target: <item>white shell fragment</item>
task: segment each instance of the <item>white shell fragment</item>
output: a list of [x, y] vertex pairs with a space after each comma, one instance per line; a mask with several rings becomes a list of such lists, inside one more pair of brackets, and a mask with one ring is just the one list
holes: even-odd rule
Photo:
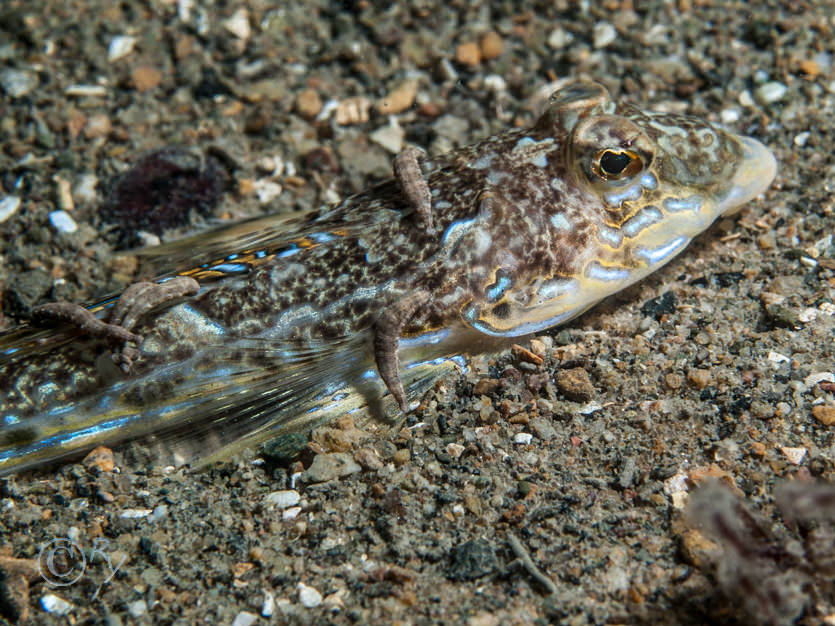
[[78, 229], [78, 225], [70, 215], [70, 214], [63, 210], [58, 210], [50, 213], [49, 218], [50, 223], [60, 232], [69, 234], [74, 232]]
[[136, 37], [125, 35], [120, 35], [111, 39], [108, 49], [108, 53], [107, 57], [109, 62], [113, 62], [128, 55], [133, 51], [136, 41]]
[[17, 196], [5, 196], [0, 201], [0, 223], [4, 222], [16, 212], [20, 206], [22, 200]]

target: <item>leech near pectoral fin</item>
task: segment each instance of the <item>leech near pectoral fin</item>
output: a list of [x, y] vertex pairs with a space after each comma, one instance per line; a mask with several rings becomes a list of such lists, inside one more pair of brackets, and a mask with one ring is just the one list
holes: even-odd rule
[[418, 309], [429, 301], [430, 296], [428, 292], [421, 290], [402, 299], [388, 306], [381, 314], [374, 327], [374, 352], [378, 371], [382, 379], [404, 413], [409, 411], [408, 403], [402, 383], [399, 377], [399, 360], [398, 353], [399, 337], [406, 324]]
[[45, 325], [51, 322], [65, 323], [76, 328], [91, 337], [102, 338], [118, 342], [126, 342], [139, 341], [140, 337], [120, 325], [107, 323], [97, 318], [92, 312], [80, 305], [67, 302], [46, 303], [32, 309], [30, 318], [35, 325]]
[[429, 235], [434, 235], [436, 231], [434, 227], [431, 202], [431, 193], [420, 166], [420, 161], [425, 158], [424, 152], [412, 146], [405, 148], [395, 157], [393, 167], [395, 177], [408, 201], [414, 208]]
[[142, 316], [154, 308], [169, 301], [182, 297], [196, 294], [199, 290], [199, 284], [195, 279], [185, 276], [178, 276], [162, 283], [141, 282], [130, 285], [119, 298], [112, 312], [110, 322], [131, 330]]

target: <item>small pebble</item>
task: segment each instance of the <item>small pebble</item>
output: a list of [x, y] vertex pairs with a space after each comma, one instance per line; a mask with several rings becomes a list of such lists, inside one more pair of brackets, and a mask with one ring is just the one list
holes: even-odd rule
[[781, 450], [785, 457], [794, 465], [800, 465], [807, 454], [807, 449], [804, 447], [790, 447], [782, 446]]
[[464, 42], [466, 43], [459, 44], [456, 49], [456, 60], [459, 64], [471, 66], [478, 66], [481, 61], [481, 52], [479, 46], [474, 42]]
[[148, 610], [147, 604], [144, 598], [136, 601], [128, 603], [127, 607], [128, 609], [128, 613], [134, 618], [138, 618], [142, 617], [147, 614]]
[[120, 513], [120, 517], [124, 519], [141, 519], [147, 517], [152, 513], [152, 509], [125, 509]]
[[317, 589], [300, 582], [297, 587], [300, 604], [307, 608], [314, 608], [319, 606], [322, 604], [323, 598], [321, 594]]
[[812, 408], [812, 416], [825, 426], [831, 426], [835, 425], [835, 406], [817, 405]]
[[162, 79], [162, 73], [154, 67], [150, 66], [138, 66], [132, 73], [131, 78], [133, 86], [138, 92], [143, 93], [156, 88], [160, 83]]
[[258, 620], [258, 616], [252, 613], [244, 611], [240, 611], [236, 616], [232, 623], [232, 626], [252, 626]]
[[376, 103], [375, 107], [378, 112], [382, 114], [397, 114], [407, 110], [413, 105], [418, 91], [418, 80], [407, 80], [399, 85], [386, 96], [382, 98]]
[[68, 211], [74, 210], [74, 203], [72, 197], [70, 183], [68, 180], [59, 175], [55, 175], [53, 179], [57, 187], [56, 193], [58, 206], [63, 210]]
[[793, 142], [796, 146], [801, 147], [805, 146], [811, 134], [809, 131], [805, 131], [798, 134], [794, 137]]
[[335, 120], [338, 125], [348, 125], [368, 122], [371, 105], [370, 99], [363, 97], [347, 98], [339, 102], [335, 111]]
[[396, 117], [391, 117], [388, 124], [372, 132], [369, 136], [371, 140], [379, 145], [392, 154], [397, 154], [402, 151], [405, 137], [405, 132], [402, 127], [398, 124]]
[[482, 36], [480, 43], [480, 50], [481, 58], [485, 60], [491, 60], [499, 57], [503, 51], [503, 40], [501, 36], [494, 31], [490, 31]]
[[593, 47], [596, 49], [600, 49], [605, 47], [614, 42], [617, 37], [617, 32], [615, 28], [611, 23], [605, 22], [598, 22], [593, 29]]
[[513, 440], [515, 444], [522, 445], [528, 445], [531, 443], [533, 436], [531, 433], [520, 432], [515, 435]]
[[283, 189], [281, 185], [273, 181], [265, 179], [260, 179], [254, 182], [255, 193], [258, 199], [261, 204], [264, 205], [268, 204], [282, 193]]
[[555, 377], [555, 382], [559, 390], [570, 400], [577, 402], [587, 402], [595, 395], [596, 391], [586, 370], [580, 367], [565, 370], [563, 369], [558, 370]]
[[39, 83], [37, 75], [31, 72], [8, 68], [0, 72], [0, 84], [7, 95], [13, 98], [20, 98], [27, 95], [37, 87]]
[[261, 611], [261, 616], [267, 618], [271, 617], [274, 613], [276, 607], [275, 598], [272, 592], [268, 591], [264, 591], [264, 600], [262, 604]]
[[775, 81], [765, 83], [757, 88], [754, 93], [754, 97], [757, 102], [762, 105], [768, 105], [781, 100], [786, 93], [787, 89], [786, 85]]
[[136, 42], [136, 38], [132, 36], [120, 35], [111, 39], [108, 49], [107, 60], [111, 63], [128, 55], [133, 51]]
[[554, 49], [561, 49], [566, 47], [572, 42], [574, 38], [573, 34], [557, 26], [549, 35], [546, 42], [548, 46]]
[[447, 453], [454, 459], [459, 458], [466, 448], [458, 443], [449, 443], [445, 448]]
[[98, 446], [88, 453], [82, 462], [84, 466], [88, 468], [95, 467], [104, 472], [111, 472], [115, 467], [115, 460], [112, 450], [103, 446]]
[[296, 518], [302, 510], [302, 508], [298, 506], [293, 506], [295, 507], [290, 507], [286, 509], [282, 512], [282, 521], [288, 521]]
[[294, 490], [281, 490], [269, 493], [264, 499], [264, 504], [268, 507], [277, 507], [283, 509], [293, 506], [299, 503], [301, 498], [299, 493]]
[[723, 109], [720, 113], [720, 118], [723, 124], [732, 124], [738, 121], [740, 117], [740, 113], [739, 109], [733, 108]]
[[411, 457], [411, 451], [407, 448], [401, 448], [396, 451], [392, 458], [395, 465], [399, 467], [404, 465], [410, 461]]
[[21, 199], [17, 196], [4, 196], [0, 202], [0, 223], [5, 221], [17, 211], [21, 204]]
[[46, 594], [40, 598], [40, 604], [42, 609], [46, 612], [54, 615], [63, 616], [68, 614], [73, 608], [72, 604], [54, 594]]
[[91, 116], [88, 121], [84, 129], [84, 136], [89, 139], [108, 136], [112, 130], [112, 123], [109, 116], [107, 114], [99, 113]]
[[335, 453], [317, 454], [314, 458], [310, 466], [306, 471], [302, 473], [301, 480], [306, 483], [314, 483], [325, 482], [350, 475], [361, 471], [361, 467], [355, 462], [350, 454], [342, 452]]
[[244, 41], [248, 40], [251, 35], [251, 29], [248, 11], [244, 8], [239, 8], [231, 17], [223, 21], [222, 24], [225, 29], [236, 37]]
[[688, 382], [698, 389], [700, 390], [704, 389], [711, 384], [712, 380], [711, 372], [707, 369], [693, 368], [687, 372], [687, 378]]
[[71, 97], [107, 97], [107, 91], [105, 87], [98, 85], [76, 84], [71, 84], [65, 90], [65, 95]]
[[738, 103], [744, 107], [751, 107], [755, 104], [751, 94], [748, 90], [743, 90], [738, 97]]
[[308, 88], [301, 91], [297, 97], [295, 105], [296, 112], [302, 117], [309, 120], [314, 119], [322, 111], [323, 103], [317, 91], [311, 88]]
[[95, 202], [97, 198], [96, 188], [98, 184], [98, 177], [94, 174], [82, 174], [79, 178], [73, 191], [74, 198], [78, 204]]
[[77, 224], [69, 214], [63, 210], [50, 212], [49, 217], [50, 223], [60, 232], [67, 233], [67, 234], [75, 232], [78, 228]]

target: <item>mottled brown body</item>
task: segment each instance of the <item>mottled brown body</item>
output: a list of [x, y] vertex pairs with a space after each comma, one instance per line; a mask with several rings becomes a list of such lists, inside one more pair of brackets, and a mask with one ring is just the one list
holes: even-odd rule
[[[693, 118], [649, 115], [628, 107], [619, 112], [602, 87], [591, 83], [559, 92], [533, 129], [513, 130], [439, 157], [399, 159], [399, 176], [349, 198], [334, 209], [297, 219], [277, 218], [262, 233], [263, 219], [229, 237], [215, 234], [186, 243], [178, 253], [195, 264], [174, 262], [166, 276], [188, 276], [198, 281], [200, 292], [154, 306], [132, 329], [142, 339], [126, 376], [105, 356], [102, 341], [70, 329], [57, 333], [17, 330], [0, 340], [0, 471], [58, 456], [87, 445], [166, 429], [221, 430], [229, 440], [257, 431], [283, 432], [291, 427], [307, 427], [342, 409], [350, 392], [375, 377], [375, 366], [403, 409], [407, 402], [397, 373], [424, 360], [457, 354], [476, 336], [503, 338], [536, 332], [565, 321], [668, 261], [720, 214], [746, 200], [773, 177], [773, 158], [756, 142], [731, 135]], [[90, 308], [101, 317], [112, 302]], [[406, 357], [398, 368], [398, 348], [404, 344]]]

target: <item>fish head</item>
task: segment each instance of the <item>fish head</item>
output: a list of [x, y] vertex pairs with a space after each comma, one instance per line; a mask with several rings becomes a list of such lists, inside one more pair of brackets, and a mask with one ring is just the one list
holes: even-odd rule
[[[720, 216], [730, 215], [769, 186], [776, 174], [776, 161], [772, 153], [756, 139], [737, 135], [696, 117], [646, 112], [633, 106], [614, 102], [604, 87], [595, 83], [579, 83], [553, 94], [548, 108], [533, 128], [533, 135], [554, 137], [552, 143], [560, 145], [558, 163], [560, 180], [550, 183], [562, 190], [562, 200], [546, 208], [552, 212], [540, 220], [547, 235], [528, 239], [548, 242], [549, 249], [528, 257], [556, 259], [549, 265], [528, 266], [528, 275], [510, 275], [497, 264], [496, 279], [487, 284], [483, 301], [472, 301], [461, 314], [470, 325], [493, 336], [518, 336], [540, 331], [575, 317], [602, 299], [638, 281], [671, 260]], [[496, 293], [497, 285], [504, 285], [500, 299], [488, 295]], [[517, 258], [524, 257], [524, 252], [515, 252]]]

